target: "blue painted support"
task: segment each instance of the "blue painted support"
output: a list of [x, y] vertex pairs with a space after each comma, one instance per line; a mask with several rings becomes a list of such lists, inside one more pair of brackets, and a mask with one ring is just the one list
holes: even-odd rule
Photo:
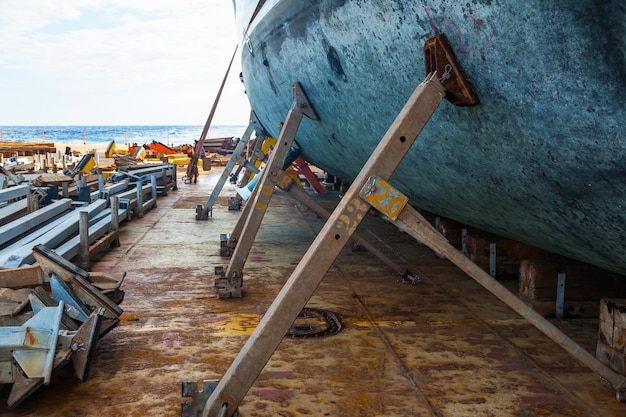
[[231, 157], [218, 181], [213, 190], [205, 206], [198, 205], [196, 209], [196, 220], [208, 220], [208, 218], [212, 216], [212, 212], [213, 206], [230, 175], [235, 165], [242, 159], [242, 155], [252, 133], [255, 129], [255, 123], [250, 123], [237, 145]]
[[49, 384], [53, 367], [59, 329], [64, 306], [63, 301], [56, 307], [45, 307], [20, 327], [0, 327], [0, 352], [5, 351], [11, 354], [28, 378], [43, 378], [45, 384]]
[[496, 243], [491, 243], [490, 246], [490, 263], [489, 267], [490, 271], [489, 272], [491, 276], [495, 278], [496, 276]]
[[461, 231], [461, 252], [462, 254], [467, 255], [467, 248], [466, 244], [467, 232], [467, 228], [462, 228]]
[[65, 313], [70, 317], [81, 322], [85, 322], [90, 314], [89, 310], [80, 299], [78, 299], [74, 293], [64, 281], [55, 274], [53, 274], [50, 279], [50, 284], [52, 291], [52, 296], [53, 300], [59, 303], [65, 303]]
[[558, 273], [557, 280], [557, 284], [556, 307], [556, 318], [563, 318], [564, 310], [565, 283], [566, 277], [566, 273]]

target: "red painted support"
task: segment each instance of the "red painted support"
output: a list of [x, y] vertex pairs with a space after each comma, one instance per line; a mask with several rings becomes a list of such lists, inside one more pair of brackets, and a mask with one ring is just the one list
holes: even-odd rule
[[309, 166], [308, 162], [299, 157], [295, 159], [292, 165], [299, 173], [303, 174], [313, 189], [318, 193], [325, 193], [326, 191], [325, 187], [320, 183], [316, 175], [312, 171]]

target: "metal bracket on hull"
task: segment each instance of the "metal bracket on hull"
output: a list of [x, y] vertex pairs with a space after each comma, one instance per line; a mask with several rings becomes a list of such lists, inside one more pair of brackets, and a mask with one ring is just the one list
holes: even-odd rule
[[[208, 380], [204, 380], [202, 390], [198, 390], [198, 383], [186, 381], [182, 383], [182, 398], [191, 398], [191, 401], [182, 402], [182, 410], [181, 417], [197, 417], [201, 415], [204, 404], [214, 390], [218, 383], [218, 381]], [[227, 408], [227, 406], [223, 405], [218, 416], [224, 416]], [[238, 417], [238, 412], [236, 412], [231, 416]]]
[[265, 168], [260, 175], [259, 183], [255, 188], [231, 236], [231, 240], [237, 242], [230, 262], [225, 271], [220, 267], [216, 268], [215, 285], [218, 291], [219, 298], [242, 297], [243, 276], [242, 271], [257, 233], [274, 191], [275, 184], [273, 180], [274, 174], [283, 167], [294, 141], [296, 133], [304, 115], [313, 120], [320, 120], [307, 98], [300, 84], [296, 82], [293, 86], [293, 102], [282, 129], [276, 145]]
[[468, 80], [463, 70], [457, 61], [455, 55], [450, 46], [445, 35], [441, 34], [434, 37], [426, 41], [424, 45], [424, 59], [426, 70], [426, 74], [441, 74], [441, 80], [446, 89], [446, 94], [445, 98], [453, 104], [459, 106], [471, 106], [479, 104], [479, 99]]

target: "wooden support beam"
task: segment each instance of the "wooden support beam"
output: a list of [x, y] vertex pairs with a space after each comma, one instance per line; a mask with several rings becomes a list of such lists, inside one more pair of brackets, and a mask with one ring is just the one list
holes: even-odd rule
[[440, 234], [427, 227], [428, 222], [414, 209], [408, 206], [400, 215], [395, 223], [401, 230], [414, 237], [422, 239], [434, 250], [438, 251], [459, 268], [512, 309], [524, 318], [577, 359], [610, 383], [614, 390], [619, 401], [625, 399], [624, 392], [626, 388], [626, 378], [618, 374], [602, 363], [565, 334], [492, 277], [455, 248]]
[[[626, 378], [616, 373], [582, 348], [550, 322], [545, 319], [449, 243], [417, 210], [406, 204], [405, 197], [393, 190], [387, 182], [445, 95], [445, 91], [437, 79], [430, 76], [415, 91], [316, 238], [224, 376], [206, 402], [202, 413], [202, 417], [233, 416], [239, 404], [258, 376], [298, 314], [305, 305], [369, 209], [371, 204], [403, 231], [414, 237], [445, 257], [580, 361], [609, 382], [616, 392], [618, 401], [626, 397]], [[377, 194], [383, 188], [383, 194]]]
[[248, 202], [244, 211], [246, 218], [242, 215], [237, 225], [244, 224], [242, 232], [225, 273], [218, 275], [215, 280], [219, 298], [242, 297], [243, 267], [247, 259], [265, 213], [273, 195], [275, 185], [274, 178], [278, 171], [282, 169], [295, 138], [296, 133], [304, 115], [313, 120], [319, 119], [305, 95], [299, 83], [293, 85], [293, 102], [277, 142], [255, 188], [255, 193]]
[[386, 179], [391, 176], [434, 112], [445, 95], [445, 90], [435, 77], [430, 76], [418, 86], [355, 180], [350, 188], [292, 274], [237, 357], [205, 404], [202, 417], [217, 417], [225, 403], [227, 405], [226, 416], [232, 416], [245, 395], [258, 376], [298, 314], [305, 305], [343, 248], [350, 239], [370, 207], [359, 196], [359, 192], [373, 174]]
[[198, 205], [196, 209], [196, 220], [208, 220], [212, 215], [213, 206], [222, 190], [236, 164], [243, 159], [243, 154], [250, 138], [256, 127], [254, 112], [250, 115], [252, 120], [249, 124], [246, 130], [240, 139], [227, 164], [206, 203], [204, 206]]

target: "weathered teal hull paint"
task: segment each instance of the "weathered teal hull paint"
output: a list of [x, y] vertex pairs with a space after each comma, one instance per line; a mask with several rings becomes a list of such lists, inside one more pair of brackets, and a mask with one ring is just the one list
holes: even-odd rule
[[[274, 137], [291, 104], [291, 85], [300, 81], [321, 121], [304, 120], [296, 139], [308, 161], [348, 181], [354, 178], [415, 87], [424, 79], [423, 42], [438, 33], [445, 33], [481, 100], [480, 106], [465, 109], [443, 102], [390, 182], [410, 196], [412, 205], [484, 229], [618, 272], [626, 275], [626, 113], [624, 98], [626, 91], [626, 3], [622, 1], [516, 0], [457, 2], [448, 1], [376, 0], [316, 1], [284, 0], [268, 3], [250, 27], [242, 47], [243, 79], [252, 108], [263, 125]], [[240, 22], [244, 5], [237, 2]]]

